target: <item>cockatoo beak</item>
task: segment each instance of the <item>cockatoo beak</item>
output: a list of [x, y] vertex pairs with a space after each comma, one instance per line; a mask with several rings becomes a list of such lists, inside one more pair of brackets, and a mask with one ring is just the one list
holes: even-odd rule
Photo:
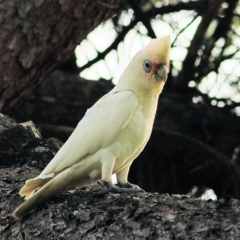
[[167, 71], [168, 73], [166, 65], [161, 64], [157, 67], [155, 75], [157, 80], [163, 80], [165, 83], [167, 79]]

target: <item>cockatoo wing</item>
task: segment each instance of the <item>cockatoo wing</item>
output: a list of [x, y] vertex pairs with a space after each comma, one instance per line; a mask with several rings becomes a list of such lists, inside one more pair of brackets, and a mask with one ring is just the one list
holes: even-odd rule
[[130, 121], [133, 114], [138, 104], [138, 98], [132, 91], [122, 91], [108, 94], [103, 97], [88, 110], [82, 120], [81, 120], [72, 134], [56, 155], [37, 178], [46, 177], [59, 172], [68, 167], [69, 167], [78, 162], [86, 156], [93, 154], [99, 150], [99, 149], [108, 147], [114, 139], [118, 133], [126, 127]]

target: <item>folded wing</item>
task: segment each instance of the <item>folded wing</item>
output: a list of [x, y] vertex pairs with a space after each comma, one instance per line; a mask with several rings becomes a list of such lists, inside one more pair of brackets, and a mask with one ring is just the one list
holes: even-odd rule
[[96, 153], [100, 149], [108, 147], [112, 142], [118, 133], [124, 129], [128, 124], [138, 104], [138, 100], [136, 95], [130, 91], [122, 91], [108, 94], [103, 97], [88, 110], [83, 118], [79, 123], [74, 131], [66, 142], [51, 161], [42, 172], [41, 174], [34, 179], [29, 179], [20, 191], [20, 195], [25, 197], [25, 199], [29, 199], [35, 191], [45, 184], [55, 176], [65, 169], [66, 169], [77, 163], [89, 155]]

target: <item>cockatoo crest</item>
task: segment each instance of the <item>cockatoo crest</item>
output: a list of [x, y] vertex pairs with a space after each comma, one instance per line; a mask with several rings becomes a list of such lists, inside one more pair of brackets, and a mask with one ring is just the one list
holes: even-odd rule
[[152, 39], [148, 45], [142, 50], [137, 53], [126, 69], [122, 75], [118, 84], [115, 89], [121, 91], [125, 90], [129, 90], [133, 92], [137, 95], [141, 94], [143, 97], [143, 94], [147, 95], [158, 96], [161, 92], [167, 79], [167, 74], [169, 70], [169, 60], [171, 41], [170, 36], [163, 36], [159, 38]]
[[165, 64], [168, 70], [169, 68], [169, 59], [171, 43], [170, 36], [163, 36], [160, 38], [152, 39], [145, 49], [147, 53], [148, 56], [151, 56], [151, 60], [156, 63], [159, 64]]

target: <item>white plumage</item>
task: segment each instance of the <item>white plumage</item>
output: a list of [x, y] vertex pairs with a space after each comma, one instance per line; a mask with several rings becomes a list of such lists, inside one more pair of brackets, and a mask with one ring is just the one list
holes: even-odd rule
[[20, 196], [25, 196], [26, 201], [22, 204], [14, 211], [13, 216], [17, 218], [23, 217], [27, 214], [39, 203], [43, 201], [67, 190], [77, 189], [97, 179], [101, 179], [109, 182], [113, 173], [116, 173], [118, 183], [122, 184], [127, 183], [127, 179], [129, 168], [133, 161], [141, 152], [149, 139], [151, 133], [159, 96], [166, 81], [169, 64], [170, 40], [169, 35], [164, 37], [152, 40], [149, 45], [135, 56], [121, 77], [119, 83], [107, 94], [98, 101], [89, 109], [72, 134], [56, 155], [38, 177], [28, 180], [20, 191]]

